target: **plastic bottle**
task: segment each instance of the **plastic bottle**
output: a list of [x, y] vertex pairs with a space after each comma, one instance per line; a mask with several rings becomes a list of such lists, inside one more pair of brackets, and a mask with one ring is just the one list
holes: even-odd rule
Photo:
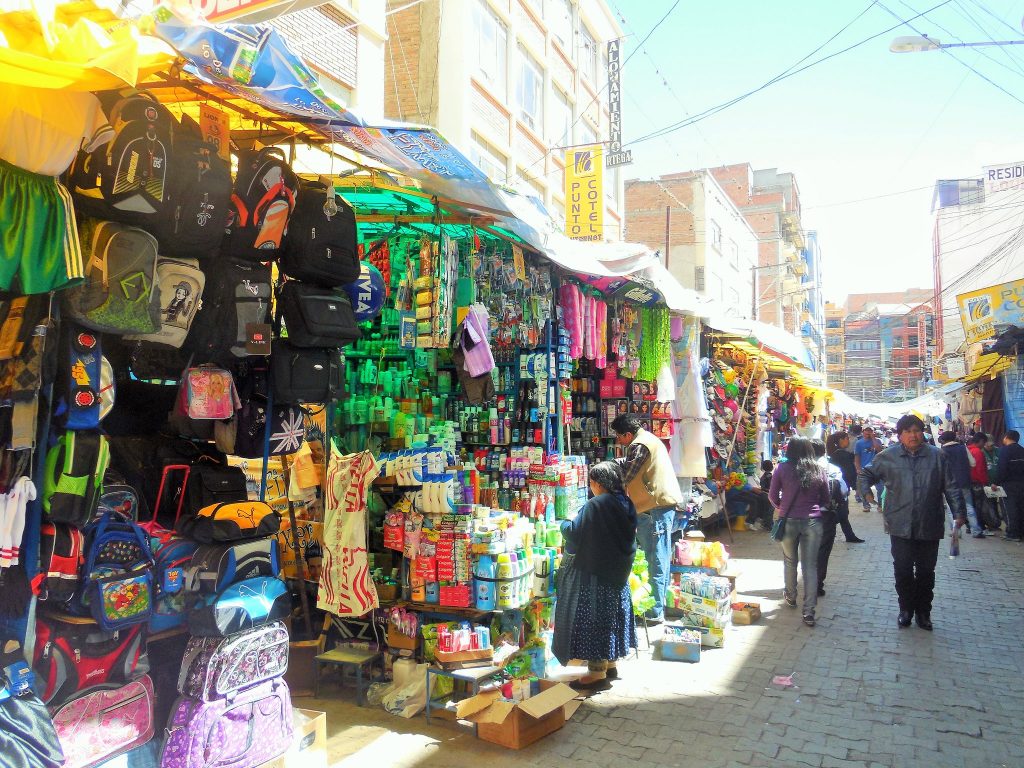
[[494, 560], [490, 555], [485, 554], [480, 556], [477, 562], [475, 583], [476, 609], [485, 611], [494, 610], [496, 603], [495, 587], [496, 583], [492, 580], [495, 578], [496, 570]]
[[515, 607], [514, 601], [513, 584], [513, 566], [510, 554], [502, 554], [498, 556], [496, 571], [497, 587], [497, 597], [496, 604], [499, 609], [510, 609]]

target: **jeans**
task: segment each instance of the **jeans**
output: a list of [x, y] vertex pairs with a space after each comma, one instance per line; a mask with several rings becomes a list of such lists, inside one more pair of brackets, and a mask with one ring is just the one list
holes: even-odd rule
[[823, 532], [823, 521], [819, 518], [787, 518], [784, 537], [781, 543], [784, 557], [785, 596], [794, 600], [797, 596], [797, 565], [798, 557], [803, 576], [804, 588], [804, 596], [802, 612], [804, 616], [813, 616], [816, 608], [818, 583], [818, 554]]
[[867, 507], [866, 494], [870, 489], [873, 493], [876, 504], [881, 505], [884, 486], [881, 482], [872, 487], [869, 483], [866, 477], [862, 474], [858, 474], [857, 483], [857, 491], [866, 509]]
[[[981, 535], [984, 529], [980, 522], [974, 505], [971, 491], [968, 489], [955, 488], [952, 492], [953, 495], [959, 495], [964, 501], [966, 509], [968, 522], [972, 533], [976, 536]], [[954, 512], [949, 507], [948, 503], [945, 503], [948, 514], [951, 530], [954, 522]]]
[[643, 551], [648, 564], [650, 581], [655, 605], [648, 613], [648, 618], [663, 618], [664, 608], [670, 574], [671, 556], [671, 530], [675, 513], [675, 506], [651, 509], [648, 513], [637, 515], [637, 543]]
[[913, 613], [929, 614], [932, 607], [935, 579], [935, 569], [940, 541], [908, 539], [891, 536], [891, 551], [893, 559], [895, 582], [900, 611], [905, 611]]

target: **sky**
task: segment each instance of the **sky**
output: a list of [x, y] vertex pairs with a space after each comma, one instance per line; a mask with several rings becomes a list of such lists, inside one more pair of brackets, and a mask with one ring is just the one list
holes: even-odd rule
[[[980, 177], [982, 166], [1024, 160], [1024, 45], [894, 54], [888, 48], [895, 36], [924, 33], [944, 43], [1023, 40], [1024, 2], [1003, 0], [682, 0], [656, 29], [676, 0], [608, 0], [627, 34], [624, 51], [630, 58], [622, 70], [624, 146], [633, 150], [634, 162], [623, 169], [624, 178], [651, 178], [667, 172], [743, 162], [795, 173], [801, 196], [804, 229], [818, 231], [823, 256], [826, 299], [842, 301], [848, 293], [931, 288], [932, 189], [937, 179]], [[762, 86], [825, 44], [799, 67], [835, 53], [832, 58], [768, 86], [728, 108], [663, 137], [630, 144], [655, 129], [671, 125]], [[838, 52], [922, 13], [927, 14], [845, 53]]]

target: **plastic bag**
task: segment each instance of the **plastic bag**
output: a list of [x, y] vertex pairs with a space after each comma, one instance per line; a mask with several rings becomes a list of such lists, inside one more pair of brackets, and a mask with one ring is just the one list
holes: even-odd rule
[[413, 717], [425, 708], [427, 692], [426, 687], [426, 670], [429, 664], [419, 664], [412, 680], [406, 685], [398, 689], [390, 691], [384, 696], [382, 702], [385, 709], [392, 714], [408, 719]]

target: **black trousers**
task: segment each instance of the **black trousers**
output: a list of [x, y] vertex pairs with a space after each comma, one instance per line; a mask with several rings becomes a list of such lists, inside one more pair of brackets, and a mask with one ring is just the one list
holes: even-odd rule
[[1007, 495], [1004, 501], [1007, 519], [1006, 536], [1017, 538], [1024, 536], [1024, 483], [1014, 482], [1004, 482], [1002, 485]]
[[836, 537], [837, 527], [837, 516], [830, 511], [822, 511], [822, 536], [818, 552], [818, 567], [817, 572], [819, 589], [823, 588], [827, 573], [828, 563]]
[[935, 581], [935, 570], [940, 540], [925, 540], [909, 539], [891, 536], [891, 551], [893, 559], [895, 582], [900, 610], [915, 613], [931, 613]]
[[842, 530], [847, 541], [857, 538], [850, 523], [849, 504], [848, 499], [844, 499], [838, 506], [837, 513], [838, 524]]

